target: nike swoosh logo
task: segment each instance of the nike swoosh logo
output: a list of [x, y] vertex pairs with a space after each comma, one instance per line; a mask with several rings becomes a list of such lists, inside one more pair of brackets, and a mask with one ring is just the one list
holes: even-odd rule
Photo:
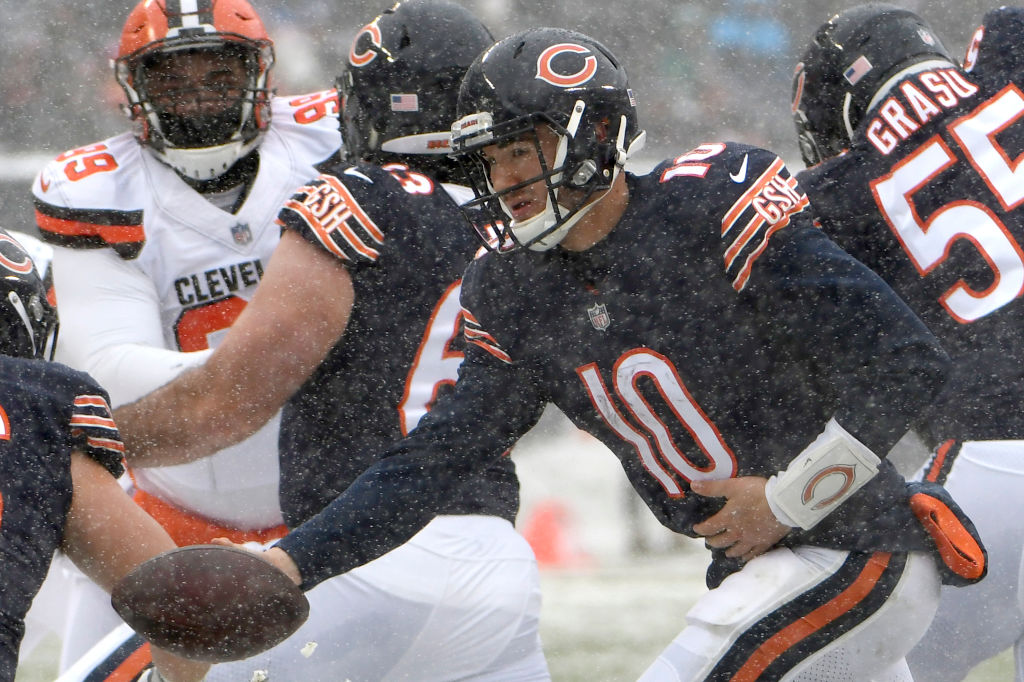
[[370, 184], [374, 184], [372, 179], [353, 167], [350, 167], [343, 171], [344, 174], [359, 178], [365, 181]]
[[729, 174], [730, 178], [736, 183], [742, 183], [746, 179], [748, 160], [748, 155], [745, 155], [741, 166], [738, 172], [734, 174], [732, 173]]

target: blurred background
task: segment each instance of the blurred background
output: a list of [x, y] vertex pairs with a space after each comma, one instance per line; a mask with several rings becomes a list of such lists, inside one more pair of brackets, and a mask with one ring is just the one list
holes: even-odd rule
[[[632, 680], [679, 629], [679, 617], [702, 590], [706, 556], [701, 543], [665, 532], [631, 494], [615, 458], [598, 452], [604, 448], [552, 412], [514, 451], [524, 487], [519, 527], [533, 545], [544, 570], [543, 634], [556, 680]], [[801, 166], [790, 116], [790, 82], [794, 67], [814, 30], [832, 14], [857, 2], [816, 0], [460, 0], [487, 23], [497, 38], [530, 26], [559, 26], [581, 31], [604, 43], [624, 61], [639, 101], [641, 124], [649, 131], [645, 162], [681, 154], [703, 142], [733, 139], [774, 149], [794, 168]], [[34, 233], [30, 182], [43, 163], [65, 150], [93, 143], [127, 128], [119, 107], [123, 97], [111, 71], [122, 24], [134, 0], [0, 0], [0, 21], [6, 28], [0, 49], [0, 225]], [[261, 14], [276, 45], [277, 61], [273, 76], [278, 94], [292, 95], [330, 88], [357, 30], [392, 3], [387, 0], [250, 0]], [[993, 0], [895, 0], [929, 20], [954, 56], [960, 57], [985, 11], [999, 4]], [[52, 648], [41, 652], [19, 672], [19, 682], [52, 680]], [[972, 682], [1012, 679], [1012, 660], [1008, 654], [970, 678]]]
[[[497, 37], [531, 26], [547, 25], [577, 29], [605, 43], [625, 64], [639, 99], [641, 122], [648, 132], [647, 154], [652, 157], [679, 155], [705, 141], [733, 139], [770, 147], [792, 164], [800, 162], [789, 117], [790, 77], [810, 34], [835, 11], [858, 3], [848, 1], [790, 0], [463, 0], [464, 5], [477, 12]], [[0, 0], [0, 19], [7, 28], [0, 49], [0, 210], [4, 227], [34, 232], [28, 186], [40, 164], [65, 150], [98, 141], [127, 127], [119, 108], [123, 96], [113, 77], [110, 65], [131, 0], [80, 0], [72, 4], [61, 0]], [[328, 88], [347, 54], [350, 39], [361, 26], [392, 3], [387, 0], [252, 0], [275, 42], [278, 56], [274, 77], [278, 94], [296, 94]], [[907, 0], [899, 4], [918, 12], [932, 23], [954, 55], [960, 57], [985, 10], [998, 4], [990, 0]]]

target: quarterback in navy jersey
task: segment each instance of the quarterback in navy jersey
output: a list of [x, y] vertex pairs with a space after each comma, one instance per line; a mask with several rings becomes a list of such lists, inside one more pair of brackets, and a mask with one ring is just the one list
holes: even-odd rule
[[[411, 433], [319, 515], [285, 537], [265, 555], [307, 586], [383, 554], [420, 528], [460, 486], [511, 447], [550, 402], [615, 452], [634, 487], [665, 526], [706, 540], [714, 555], [707, 579], [712, 590], [687, 616], [689, 624], [641, 678], [647, 680], [819, 678], [846, 669], [833, 679], [907, 679], [904, 656], [923, 631], [934, 609], [940, 579], [971, 582], [984, 576], [984, 551], [965, 518], [939, 486], [910, 486], [881, 458], [941, 388], [948, 359], [927, 329], [882, 280], [827, 239], [811, 222], [806, 197], [781, 160], [765, 150], [734, 143], [705, 144], [639, 177], [622, 171], [623, 163], [644, 143], [624, 69], [605, 47], [580, 33], [545, 27], [511, 35], [480, 55], [462, 82], [452, 144], [478, 196], [464, 209], [496, 216], [480, 233], [493, 250], [468, 267], [462, 293], [468, 348], [458, 382]], [[916, 517], [948, 521], [926, 529]]]
[[916, 679], [961, 680], [975, 664], [1024, 641], [1020, 568], [1024, 540], [1015, 521], [1023, 511], [1020, 492], [1024, 483], [1024, 416], [1019, 407], [1024, 397], [1024, 345], [1020, 333], [1024, 287], [1024, 186], [1015, 162], [1024, 148], [1024, 72], [1018, 44], [1024, 22], [1024, 9], [1003, 7], [986, 15], [961, 69], [923, 18], [893, 5], [874, 4], [848, 9], [820, 27], [795, 73], [793, 112], [807, 169], [798, 176], [825, 233], [884, 278], [932, 330], [953, 359], [947, 387], [916, 428], [932, 453], [919, 476], [943, 484], [977, 525], [990, 553], [988, 578], [967, 590], [945, 588], [933, 626], [908, 658]]
[[[457, 202], [473, 198], [470, 189], [449, 184], [453, 164], [447, 157], [459, 80], [474, 58], [494, 41], [488, 30], [466, 9], [448, 0], [405, 0], [382, 13], [357, 33], [336, 86], [343, 105], [344, 162], [323, 167], [284, 203], [278, 216], [283, 233], [253, 299], [207, 362], [134, 403], [118, 408], [115, 415], [135, 462], [180, 456], [201, 457], [237, 441], [283, 406], [280, 442], [280, 501], [287, 525], [296, 526], [319, 512], [366, 470], [385, 447], [408, 433], [456, 380], [463, 357], [463, 312], [459, 303], [462, 273], [481, 245], [464, 225]], [[413, 679], [423, 682], [458, 679], [540, 682], [550, 679], [539, 636], [540, 590], [536, 560], [528, 543], [514, 528], [520, 490], [511, 459], [501, 456], [439, 507], [437, 518], [403, 546], [358, 570], [327, 581], [311, 593], [311, 616], [293, 636], [263, 656], [235, 664], [215, 665], [206, 679], [232, 681], [253, 668], [269, 670], [270, 677], [308, 681]], [[315, 655], [302, 657], [301, 650], [309, 641], [318, 642]], [[396, 108], [393, 97], [407, 100]]]

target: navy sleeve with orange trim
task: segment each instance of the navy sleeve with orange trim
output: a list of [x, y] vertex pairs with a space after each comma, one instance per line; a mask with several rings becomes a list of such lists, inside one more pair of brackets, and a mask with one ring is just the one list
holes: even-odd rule
[[112, 411], [106, 396], [100, 393], [76, 395], [70, 421], [70, 433], [77, 448], [107, 468], [116, 478], [123, 474], [123, 461], [125, 449], [112, 415]]

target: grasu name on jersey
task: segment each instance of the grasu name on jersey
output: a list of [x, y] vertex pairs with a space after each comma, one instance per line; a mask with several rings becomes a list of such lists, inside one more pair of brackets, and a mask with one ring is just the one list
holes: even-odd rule
[[951, 67], [924, 71], [905, 81], [877, 108], [877, 113], [867, 124], [866, 138], [884, 155], [888, 154], [923, 125], [946, 109], [951, 109], [978, 92], [978, 87], [965, 79], [957, 69]]
[[214, 268], [201, 273], [197, 273], [178, 278], [173, 282], [179, 303], [184, 307], [219, 299], [257, 285], [263, 276], [263, 264], [257, 259], [222, 267]]

